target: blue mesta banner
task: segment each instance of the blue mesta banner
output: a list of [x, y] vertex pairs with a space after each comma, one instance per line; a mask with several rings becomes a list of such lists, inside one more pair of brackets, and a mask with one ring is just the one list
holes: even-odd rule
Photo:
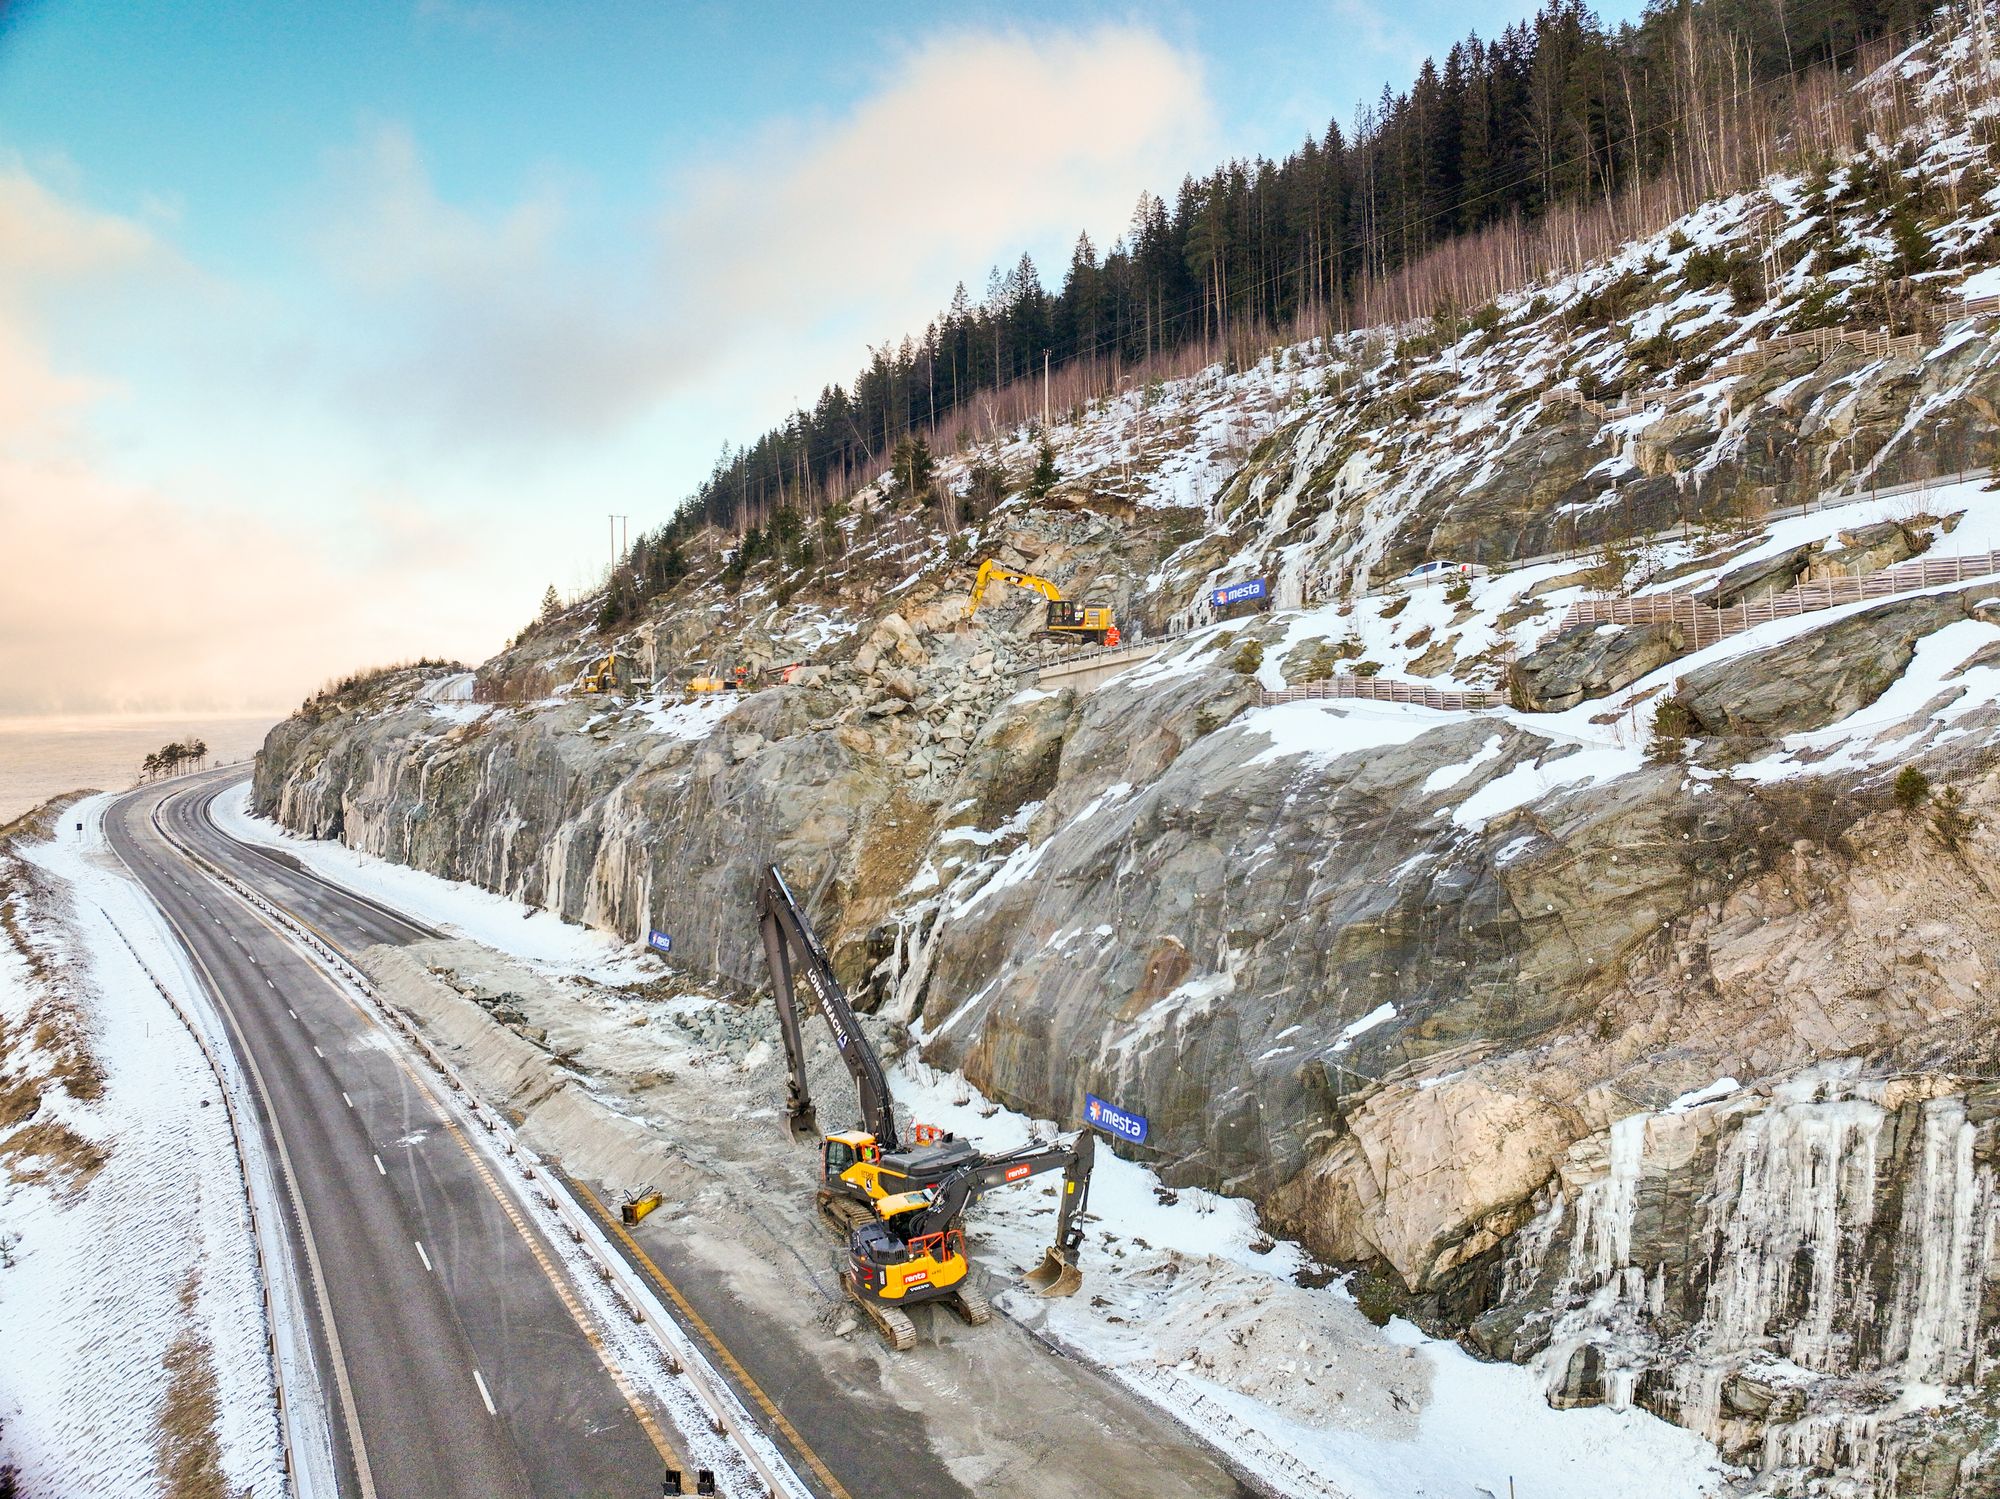
[[649, 945], [663, 953], [670, 952], [672, 939], [669, 934], [654, 929], [649, 932]]
[[1261, 600], [1267, 596], [1266, 581], [1261, 578], [1231, 584], [1212, 590], [1211, 599], [1214, 607], [1221, 608], [1233, 603], [1248, 600]]
[[1122, 1110], [1092, 1094], [1086, 1094], [1086, 1114], [1088, 1123], [1092, 1126], [1136, 1144], [1144, 1142], [1147, 1136], [1148, 1124], [1146, 1117]]

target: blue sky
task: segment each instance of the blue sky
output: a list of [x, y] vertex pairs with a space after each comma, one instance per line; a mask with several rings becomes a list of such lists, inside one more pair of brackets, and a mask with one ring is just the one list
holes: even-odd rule
[[[38, 584], [0, 603], [0, 711], [282, 705], [347, 666], [429, 652], [483, 657], [528, 617], [546, 582], [575, 590], [602, 568], [606, 511], [652, 526], [705, 474], [724, 440], [743, 441], [861, 363], [867, 342], [918, 328], [961, 277], [977, 295], [989, 267], [1028, 251], [1053, 272], [1081, 227], [1108, 244], [1138, 198], [1233, 155], [1283, 153], [1476, 25], [1487, 34], [1531, 7], [1303, 0], [1254, 6], [535, 4], [498, 0], [398, 0], [328, 6], [27, 0], [0, 21], [0, 519]], [[68, 641], [112, 663], [85, 686], [53, 684], [40, 664]]]

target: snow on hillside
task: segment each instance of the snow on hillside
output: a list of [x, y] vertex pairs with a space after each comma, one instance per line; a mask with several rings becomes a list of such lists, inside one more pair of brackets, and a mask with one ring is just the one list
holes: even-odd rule
[[[1616, 522], [1628, 485], [1669, 473], [1689, 492], [1743, 460], [1751, 410], [1793, 402], [1805, 376], [1766, 390], [1757, 384], [1758, 359], [1778, 337], [1812, 329], [1859, 336], [1883, 332], [1885, 286], [1916, 306], [1999, 292], [2000, 196], [1988, 144], [1994, 106], [1962, 107], [1969, 75], [2000, 70], [1969, 31], [1913, 48], [1888, 68], [1914, 85], [1914, 115], [1904, 137], [1707, 205], [1580, 273], [1520, 291], [1438, 328], [1366, 329], [1275, 350], [1241, 371], [1217, 364], [1186, 378], [1129, 386], [1050, 423], [993, 434], [939, 460], [942, 482], [963, 489], [977, 463], [1025, 475], [1045, 437], [1065, 478], [1057, 497], [1089, 508], [1198, 511], [1206, 531], [1139, 584], [1138, 592], [1181, 624], [1207, 618], [1206, 588], [1238, 577], [1267, 576], [1282, 606], [1362, 593], [1423, 555], [1449, 503], [1482, 501], [1533, 481], [1516, 460], [1549, 426], [1556, 397], [1623, 402], [1588, 439], [1595, 460], [1580, 490], [1537, 518], [1584, 534]], [[1926, 429], [1990, 363], [1991, 313], [1948, 323], [1914, 355], [1918, 399], [1873, 451], [1831, 449], [1807, 489], [1865, 490], [1906, 461], [1925, 468]], [[1866, 351], [1801, 420], [1838, 430], [1870, 383], [1908, 354]], [[1904, 267], [1899, 217], [1914, 203], [1940, 221], [1922, 234], [1926, 268]], [[998, 542], [1029, 502], [1016, 494], [971, 536], [974, 549]], [[1513, 555], [1504, 536], [1472, 547], [1467, 560], [1497, 563]], [[1711, 429], [1701, 451], [1661, 466], [1667, 445]], [[1722, 267], [1752, 266], [1754, 292], [1732, 287]], [[1290, 457], [1260, 464], [1261, 443], [1278, 433]], [[1478, 636], [1461, 643], [1461, 663], [1491, 644]]]
[[[1382, 1499], [1516, 1493], [1544, 1499], [1602, 1499], [1610, 1494], [1682, 1499], [1718, 1493], [1727, 1473], [1706, 1441], [1638, 1410], [1553, 1410], [1527, 1368], [1482, 1362], [1398, 1319], [1374, 1326], [1341, 1281], [1328, 1279], [1296, 1245], [1262, 1234], [1250, 1203], [1192, 1188], [1170, 1190], [1148, 1169], [1100, 1150], [1091, 1182], [1092, 1224], [1084, 1252], [1085, 1288], [1073, 1298], [1049, 1302], [1018, 1288], [999, 1298], [1003, 1309], [1059, 1346], [1079, 1352], [1232, 1454], [1282, 1492], [1328, 1499]], [[955, 1074], [907, 1061], [893, 1077], [898, 1097], [915, 1117], [1004, 1149], [1055, 1135], [1055, 1125], [996, 1107]], [[988, 1264], [1022, 1270], [1037, 1263], [1050, 1234], [1051, 1188], [983, 1198], [973, 1230]]]

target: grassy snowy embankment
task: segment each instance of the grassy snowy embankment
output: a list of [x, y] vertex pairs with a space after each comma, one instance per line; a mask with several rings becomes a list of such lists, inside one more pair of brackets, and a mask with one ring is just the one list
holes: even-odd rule
[[[45, 819], [53, 838], [17, 833], [0, 854], [0, 1216], [0, 1364], [0, 1462], [16, 1465], [22, 1495], [159, 1492], [282, 1495], [288, 1491], [256, 1255], [239, 1162], [214, 1073], [147, 971], [169, 986], [191, 1014], [204, 1015], [197, 982], [155, 907], [106, 846], [101, 820], [111, 798], [95, 795]], [[314, 1409], [310, 1368], [289, 1366], [286, 1384], [296, 1410]]]

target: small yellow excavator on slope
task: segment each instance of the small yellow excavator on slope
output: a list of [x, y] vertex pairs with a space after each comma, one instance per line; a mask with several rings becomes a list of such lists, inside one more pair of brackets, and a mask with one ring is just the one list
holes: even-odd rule
[[1116, 647], [1121, 639], [1112, 607], [1107, 605], [1081, 604], [1064, 600], [1058, 586], [1043, 577], [1005, 567], [989, 557], [980, 564], [970, 598], [966, 618], [973, 619], [991, 582], [1001, 582], [1034, 589], [1048, 601], [1043, 633], [1060, 637], [1090, 639], [1101, 645]]
[[578, 686], [582, 692], [595, 694], [619, 691], [618, 658], [615, 648], [593, 668], [579, 679]]
[[[827, 955], [774, 864], [759, 883], [757, 907], [789, 1071], [786, 1120], [795, 1141], [819, 1139], [822, 1163], [816, 1201], [824, 1221], [847, 1240], [846, 1290], [898, 1352], [913, 1346], [916, 1331], [904, 1308], [941, 1299], [969, 1324], [982, 1324], [991, 1316], [986, 1301], [971, 1281], [959, 1219], [985, 1191], [1059, 1168], [1065, 1173], [1055, 1240], [1028, 1282], [1044, 1296], [1071, 1296], [1083, 1282], [1077, 1263], [1095, 1139], [1086, 1129], [1071, 1144], [1037, 1145], [991, 1155], [950, 1134], [917, 1125], [915, 1148], [903, 1149], [886, 1076], [831, 968]], [[857, 1129], [819, 1137], [794, 980], [802, 973], [857, 1089], [864, 1125]]]

